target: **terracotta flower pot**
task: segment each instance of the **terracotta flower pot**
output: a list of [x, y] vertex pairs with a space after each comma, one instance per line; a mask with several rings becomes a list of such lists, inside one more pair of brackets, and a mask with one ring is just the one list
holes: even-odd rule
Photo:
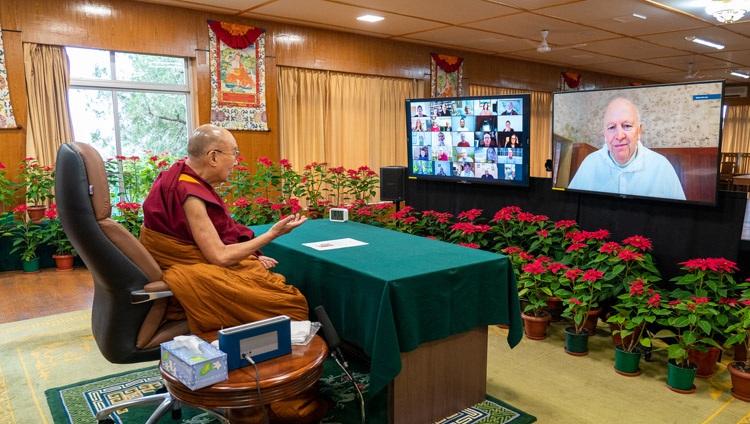
[[588, 335], [592, 336], [596, 334], [596, 329], [598, 321], [599, 316], [602, 310], [601, 308], [599, 308], [588, 311], [588, 315], [583, 327], [588, 330]]
[[73, 269], [74, 257], [71, 253], [66, 255], [54, 255], [52, 256], [56, 263], [56, 271], [69, 271]]
[[551, 318], [550, 313], [544, 312], [544, 315], [538, 317], [532, 315], [528, 315], [524, 313], [521, 314], [523, 321], [524, 333], [526, 337], [531, 340], [541, 340], [546, 339], [547, 336], [546, 331]]
[[30, 219], [34, 223], [39, 223], [45, 219], [45, 213], [47, 209], [47, 206], [27, 206], [27, 213]]
[[727, 366], [727, 370], [730, 372], [732, 385], [732, 389], [731, 391], [733, 396], [738, 399], [746, 402], [750, 402], [750, 372], [744, 372], [736, 368], [735, 369], [735, 364], [740, 364], [743, 362], [736, 362], [731, 363]]
[[557, 322], [561, 321], [561, 314], [564, 308], [562, 300], [559, 297], [552, 296], [547, 299], [547, 311], [551, 316], [550, 322]]
[[701, 378], [708, 378], [712, 376], [721, 351], [718, 347], [710, 346], [706, 352], [700, 351], [692, 348], [688, 353], [688, 360], [697, 366], [696, 377]]

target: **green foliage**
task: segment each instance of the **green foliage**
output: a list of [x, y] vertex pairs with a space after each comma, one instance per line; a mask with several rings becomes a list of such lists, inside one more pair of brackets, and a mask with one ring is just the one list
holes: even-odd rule
[[35, 158], [28, 157], [24, 159], [19, 166], [19, 177], [21, 181], [21, 185], [25, 188], [26, 192], [25, 196], [28, 204], [31, 206], [41, 206], [46, 201], [54, 198], [52, 191], [54, 187], [54, 169], [48, 166], [41, 166]]
[[[743, 345], [747, 353], [750, 352], [750, 288], [749, 290], [750, 283], [746, 282], [741, 285], [746, 290], [739, 298], [729, 300], [725, 303], [730, 309], [730, 321], [724, 332], [727, 338], [724, 344], [728, 346], [737, 345]], [[750, 355], [747, 355], [743, 365], [745, 372], [750, 372]]]
[[113, 216], [113, 220], [114, 220], [124, 226], [135, 238], [139, 238], [140, 234], [140, 229], [143, 223], [143, 217], [140, 204], [136, 202], [129, 202], [121, 201], [115, 205], [119, 213]]
[[657, 318], [669, 315], [669, 310], [660, 307], [662, 296], [658, 289], [646, 280], [636, 280], [629, 283], [629, 292], [620, 294], [617, 302], [612, 306], [615, 312], [606, 320], [615, 326], [613, 334], [618, 335], [624, 340], [631, 336], [630, 342], [622, 347], [625, 352], [632, 352], [640, 346], [650, 347], [650, 338], [644, 337], [647, 333], [646, 326], [655, 322]]
[[15, 214], [13, 223], [11, 226], [4, 228], [3, 237], [13, 237], [12, 247], [10, 251], [11, 254], [20, 252], [20, 256], [23, 261], [28, 261], [37, 257], [37, 249], [43, 240], [43, 234], [40, 225], [34, 223], [26, 217], [27, 205], [20, 205], [11, 212]]
[[583, 270], [579, 268], [571, 268], [566, 271], [564, 275], [560, 280], [560, 287], [554, 294], [564, 301], [564, 309], [561, 316], [571, 319], [573, 322], [576, 334], [583, 334], [583, 328], [590, 311], [594, 310], [599, 307], [599, 303], [605, 290], [612, 285], [602, 278], [604, 273], [595, 269], [591, 269]]
[[6, 174], [6, 167], [0, 161], [0, 212], [5, 212], [7, 207], [8, 207], [16, 202], [17, 188], [18, 185], [9, 179]]
[[138, 156], [118, 156], [105, 162], [111, 197], [113, 202], [121, 201], [142, 203], [145, 199], [156, 178], [161, 171], [166, 169], [178, 159], [174, 156], [166, 152], [156, 156], [149, 151], [144, 151], [144, 157]]
[[47, 245], [53, 247], [56, 255], [66, 255], [68, 254], [77, 255], [77, 254], [66, 234], [59, 219], [55, 204], [52, 204], [45, 213], [47, 219], [46, 223], [42, 228], [42, 242]]

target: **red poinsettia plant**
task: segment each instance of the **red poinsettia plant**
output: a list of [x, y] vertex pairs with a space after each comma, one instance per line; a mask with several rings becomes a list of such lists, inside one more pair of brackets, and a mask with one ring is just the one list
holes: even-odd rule
[[618, 296], [618, 300], [613, 306], [614, 312], [606, 321], [614, 325], [613, 334], [620, 337], [623, 342], [620, 348], [627, 352], [633, 352], [643, 347], [650, 347], [650, 339], [646, 335], [646, 326], [655, 322], [658, 317], [668, 315], [669, 311], [661, 307], [662, 295], [656, 286], [647, 280], [640, 279], [629, 282], [629, 291]]
[[479, 209], [471, 209], [460, 213], [457, 217], [457, 221], [449, 228], [450, 232], [448, 236], [448, 241], [463, 246], [478, 249], [486, 247], [488, 242], [487, 236], [491, 229], [490, 225], [481, 223], [483, 219], [482, 216], [483, 210]]
[[564, 309], [561, 315], [562, 316], [571, 320], [576, 334], [585, 334], [585, 330], [584, 326], [591, 310], [598, 308], [601, 295], [611, 284], [605, 281], [603, 272], [595, 269], [568, 268], [565, 272], [563, 276], [560, 280], [560, 287], [554, 294], [564, 302]]

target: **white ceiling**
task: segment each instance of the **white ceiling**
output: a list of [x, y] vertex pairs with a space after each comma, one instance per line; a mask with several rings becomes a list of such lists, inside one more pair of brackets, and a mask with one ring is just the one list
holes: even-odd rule
[[[720, 24], [712, 17], [705, 14], [704, 9], [709, 0], [575, 0], [428, 0], [422, 1], [400, 0], [139, 0], [147, 2], [216, 12], [229, 15], [329, 29], [388, 39], [550, 64], [565, 68], [593, 71], [628, 77], [636, 81], [676, 82], [694, 79], [726, 79], [728, 83], [746, 83], [750, 81], [728, 75], [730, 70], [750, 71], [750, 14], [733, 24]], [[725, 45], [724, 50], [717, 50], [687, 41], [692, 35]], [[549, 30], [548, 43], [553, 49], [546, 53], [537, 52], [536, 47], [541, 41], [541, 30]], [[375, 23], [360, 22], [356, 17], [367, 13], [383, 16], [385, 20]], [[690, 62], [695, 75], [691, 78], [687, 77]], [[633, 17], [634, 13], [647, 19]]]

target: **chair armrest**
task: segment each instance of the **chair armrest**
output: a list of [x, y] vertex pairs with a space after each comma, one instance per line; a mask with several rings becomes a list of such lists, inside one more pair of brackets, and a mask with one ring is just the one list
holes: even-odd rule
[[158, 281], [147, 284], [144, 289], [132, 291], [131, 294], [131, 304], [138, 304], [152, 301], [154, 300], [173, 296], [173, 292], [169, 290], [168, 285], [162, 281]]

